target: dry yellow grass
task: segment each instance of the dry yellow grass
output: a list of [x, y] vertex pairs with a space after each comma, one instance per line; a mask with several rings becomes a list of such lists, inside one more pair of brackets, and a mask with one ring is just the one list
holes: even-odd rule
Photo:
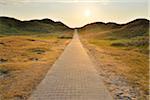
[[[120, 76], [124, 78], [130, 85], [131, 87], [135, 87], [140, 89], [135, 92], [137, 92], [141, 94], [137, 95], [138, 100], [147, 100], [148, 93], [149, 87], [148, 89], [149, 81], [149, 68], [148, 55], [141, 53], [137, 52], [134, 50], [126, 50], [126, 48], [119, 48], [111, 46], [109, 42], [106, 40], [94, 40], [96, 39], [91, 40], [91, 39], [87, 41], [87, 39], [82, 43], [84, 43], [88, 50], [100, 65], [97, 69], [101, 72], [106, 74], [103, 75], [106, 75], [105, 80], [107, 80], [107, 78], [111, 78], [111, 76]], [[117, 84], [122, 84], [122, 86], [125, 86], [121, 83], [118, 83], [121, 81], [116, 81]], [[111, 90], [110, 88], [110, 91], [113, 91], [113, 89]], [[108, 83], [108, 85], [110, 84], [112, 83]]]
[[24, 100], [28, 98], [28, 97], [38, 84], [44, 77], [47, 72], [51, 66], [59, 56], [62, 51], [63, 51], [65, 47], [69, 42], [67, 42], [71, 40], [67, 39], [59, 39], [55, 36], [51, 37], [52, 36], [46, 37], [26, 36], [3, 36], [5, 37], [0, 37], [0, 99], [3, 100]]

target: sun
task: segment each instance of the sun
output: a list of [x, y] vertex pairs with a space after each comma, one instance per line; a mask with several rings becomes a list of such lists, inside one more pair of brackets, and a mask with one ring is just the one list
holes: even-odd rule
[[91, 16], [91, 12], [88, 8], [87, 10], [85, 10], [84, 14], [86, 17], [90, 17]]

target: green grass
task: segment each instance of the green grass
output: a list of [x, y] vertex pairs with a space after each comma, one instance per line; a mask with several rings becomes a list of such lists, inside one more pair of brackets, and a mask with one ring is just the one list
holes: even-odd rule
[[54, 39], [72, 39], [73, 35], [72, 33], [66, 33], [68, 34], [64, 33], [59, 34], [61, 33], [54, 33], [52, 34], [45, 34], [33, 35], [35, 38], [42, 39], [47, 39], [45, 40]]
[[106, 47], [104, 46], [107, 46], [117, 48], [128, 50], [130, 49], [131, 50], [135, 50], [142, 53], [147, 54], [149, 53], [149, 38], [144, 36], [140, 36], [138, 37], [127, 39], [93, 39], [89, 41], [93, 44], [99, 45], [102, 46]]
[[36, 20], [26, 21], [21, 21], [13, 18], [5, 17], [0, 17], [0, 34], [4, 34], [9, 35], [7, 34], [17, 35], [21, 34], [22, 35], [37, 34], [39, 34], [43, 33], [41, 34], [51, 33], [60, 32], [60, 33], [64, 31], [71, 31], [71, 29], [62, 23], [60, 22], [55, 22], [49, 19]]

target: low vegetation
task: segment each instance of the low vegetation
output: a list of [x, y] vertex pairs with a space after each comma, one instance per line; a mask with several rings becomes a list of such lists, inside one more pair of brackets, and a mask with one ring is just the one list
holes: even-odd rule
[[[106, 83], [108, 86], [113, 95], [115, 100], [121, 100], [118, 98], [123, 98], [125, 96], [129, 97], [131, 99], [142, 100], [146, 100], [148, 99], [148, 95], [149, 87], [148, 89], [149, 81], [149, 60], [148, 62], [149, 56], [149, 21], [145, 19], [138, 19], [129, 23], [120, 25], [114, 23], [110, 24], [100, 23], [96, 23], [87, 25], [80, 29], [79, 30], [83, 42], [89, 51], [94, 57], [97, 63], [98, 61], [100, 65], [97, 70], [100, 70], [101, 77], [102, 75], [106, 81]], [[136, 94], [134, 96], [128, 91], [129, 92], [126, 91], [128, 87], [124, 85], [124, 83], [119, 81], [121, 80], [121, 79], [127, 82], [132, 89], [130, 90], [138, 89], [132, 94]], [[114, 84], [114, 80], [118, 79], [118, 77], [123, 77], [119, 80], [115, 82], [117, 83]], [[126, 88], [123, 89], [125, 90], [121, 90], [121, 85]], [[120, 94], [118, 92], [122, 91]]]
[[[72, 37], [72, 29], [60, 22], [55, 22], [49, 19], [37, 20], [26, 21], [22, 21], [12, 18], [4, 17], [0, 17], [0, 98], [3, 100], [26, 100], [32, 91], [44, 77], [51, 66], [59, 56], [69, 42]], [[149, 84], [149, 61], [148, 63], [149, 55], [149, 20], [145, 19], [137, 19], [133, 21], [126, 24], [106, 23], [99, 22], [88, 24], [83, 27], [78, 29], [81, 37], [82, 42], [87, 49], [89, 53], [94, 59], [96, 64], [98, 64], [97, 69], [104, 80], [105, 84], [107, 85], [115, 100], [148, 100], [149, 90], [148, 86]]]
[[52, 65], [56, 60], [69, 42], [73, 35], [72, 32], [74, 31], [62, 23], [60, 22], [55, 22], [49, 19], [35, 20], [25, 21], [21, 21], [14, 18], [4, 17], [0, 17], [0, 99], [3, 100], [26, 100], [30, 95], [35, 88], [44, 77], [49, 69], [50, 69]]
[[52, 65], [56, 60], [69, 42], [72, 36], [69, 31], [69, 33], [62, 33], [61, 36], [66, 37], [71, 37], [69, 38], [60, 38], [60, 34], [41, 34], [33, 35], [35, 34], [25, 35], [6, 35], [2, 34], [0, 38], [0, 96], [1, 100], [26, 100], [35, 88], [44, 77], [49, 69], [50, 69]]
[[39, 34], [43, 33], [41, 34], [52, 33], [50, 34], [57, 33], [62, 33], [64, 31], [71, 31], [71, 29], [67, 26], [64, 24], [60, 22], [55, 22], [49, 19], [35, 20], [25, 21], [21, 21], [17, 19], [13, 18], [5, 17], [0, 17], [0, 34], [14, 35], [18, 34], [17, 35], [23, 34], [26, 35], [35, 34]]

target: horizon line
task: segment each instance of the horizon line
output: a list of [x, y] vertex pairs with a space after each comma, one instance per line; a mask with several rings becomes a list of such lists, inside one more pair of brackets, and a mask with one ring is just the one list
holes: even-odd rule
[[96, 21], [90, 22], [81, 26], [76, 26], [72, 27], [64, 23], [63, 21], [57, 20], [52, 19], [47, 17], [43, 18], [36, 18], [24, 20], [19, 19], [19, 18], [7, 16], [0, 16], [0, 17], [4, 17], [11, 18], [24, 22], [25, 21], [40, 20], [48, 19], [53, 21], [56, 22], [60, 22], [67, 26], [67, 27], [72, 28], [80, 28], [90, 24], [100, 22], [105, 24], [110, 23], [121, 24], [119, 25], [124, 24], [126, 24], [135, 20], [140, 19], [145, 19], [149, 21], [150, 21], [148, 18], [144, 18], [140, 17], [142, 18], [138, 17], [140, 18], [135, 18], [131, 20], [126, 22], [120, 23], [113, 21], [103, 22], [105, 21]]

